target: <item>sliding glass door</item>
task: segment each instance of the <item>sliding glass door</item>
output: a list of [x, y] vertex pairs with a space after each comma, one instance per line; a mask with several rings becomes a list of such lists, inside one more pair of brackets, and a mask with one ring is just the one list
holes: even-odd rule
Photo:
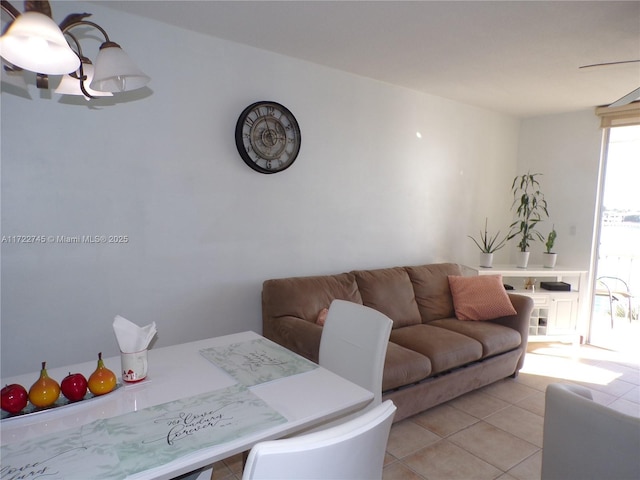
[[604, 165], [604, 178], [600, 212], [599, 240], [597, 244], [597, 250], [591, 328], [590, 343], [607, 348], [618, 350], [640, 349], [640, 300], [637, 296], [640, 291], [640, 126], [611, 127], [608, 132], [608, 147]]

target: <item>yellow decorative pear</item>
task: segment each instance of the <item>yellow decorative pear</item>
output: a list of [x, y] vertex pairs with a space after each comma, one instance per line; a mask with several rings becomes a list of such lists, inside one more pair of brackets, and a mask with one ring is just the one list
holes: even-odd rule
[[101, 351], [98, 355], [98, 361], [96, 370], [91, 375], [88, 380], [88, 387], [91, 393], [97, 396], [109, 393], [110, 392], [115, 389], [117, 379], [115, 374], [105, 366]]
[[28, 394], [29, 400], [35, 407], [47, 407], [53, 404], [59, 398], [60, 392], [60, 387], [57, 381], [49, 377], [46, 368], [46, 362], [42, 362], [42, 366], [39, 378], [31, 387]]

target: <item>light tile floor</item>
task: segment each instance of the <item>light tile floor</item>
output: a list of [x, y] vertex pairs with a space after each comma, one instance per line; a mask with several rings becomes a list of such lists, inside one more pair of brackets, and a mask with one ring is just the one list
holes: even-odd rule
[[[524, 367], [516, 379], [505, 379], [394, 424], [388, 441], [383, 480], [460, 480], [475, 479], [524, 480], [540, 478], [545, 387], [550, 383], [559, 382], [578, 383], [591, 389], [595, 401], [625, 413], [640, 416], [640, 354], [614, 352], [589, 346], [554, 343], [530, 343]], [[215, 465], [214, 478], [221, 480], [239, 479], [241, 475], [241, 456], [236, 456]]]

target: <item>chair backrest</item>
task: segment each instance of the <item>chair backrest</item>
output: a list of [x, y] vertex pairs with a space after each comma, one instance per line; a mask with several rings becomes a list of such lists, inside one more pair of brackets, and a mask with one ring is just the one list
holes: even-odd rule
[[628, 284], [622, 279], [617, 277], [607, 276], [601, 276], [596, 279], [597, 287], [602, 287], [603, 290], [611, 293], [615, 293], [619, 292], [629, 294], [630, 290]]
[[590, 391], [582, 386], [562, 384], [551, 384], [547, 387], [544, 420], [542, 466], [541, 476], [542, 480], [640, 479], [640, 418], [627, 415], [592, 401]]
[[389, 434], [396, 408], [390, 399], [380, 405], [347, 422], [318, 432], [291, 438], [258, 443], [250, 451], [243, 473], [243, 480], [262, 480], [270, 479], [285, 480], [330, 479], [353, 480], [357, 479], [368, 480], [381, 479], [385, 453]]
[[319, 365], [374, 393], [374, 400], [368, 408], [379, 405], [382, 397], [382, 379], [387, 347], [393, 322], [383, 313], [363, 305], [342, 300], [335, 300], [331, 303], [322, 333], [319, 351]]

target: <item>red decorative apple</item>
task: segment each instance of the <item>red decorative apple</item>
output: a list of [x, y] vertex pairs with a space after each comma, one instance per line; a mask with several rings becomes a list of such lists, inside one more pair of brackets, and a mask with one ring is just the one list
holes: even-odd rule
[[82, 374], [78, 373], [70, 374], [62, 380], [60, 387], [63, 394], [69, 401], [73, 402], [81, 400], [85, 397], [88, 384], [86, 378]]
[[26, 407], [28, 400], [28, 394], [25, 388], [18, 384], [12, 384], [4, 387], [0, 392], [1, 409], [11, 413], [17, 413]]

